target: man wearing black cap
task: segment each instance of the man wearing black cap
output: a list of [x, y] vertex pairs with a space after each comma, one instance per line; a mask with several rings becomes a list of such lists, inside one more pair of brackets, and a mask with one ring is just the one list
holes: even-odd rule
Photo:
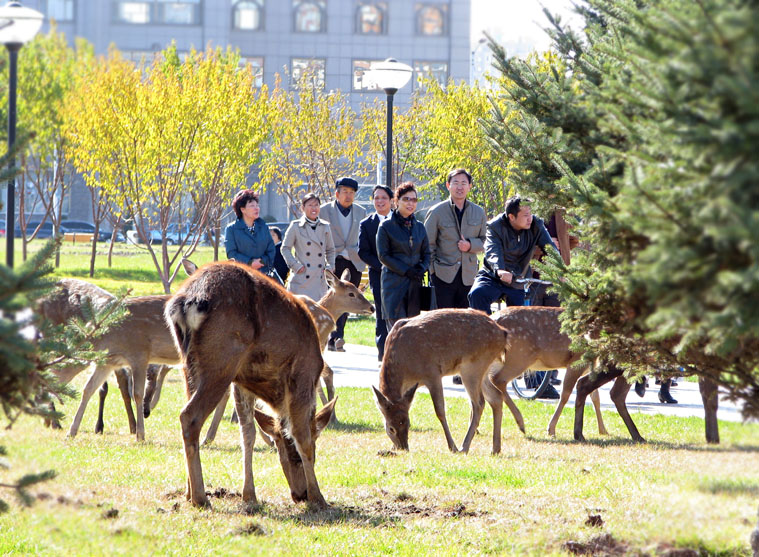
[[[358, 287], [360, 283], [361, 275], [366, 265], [360, 258], [358, 254], [358, 238], [361, 220], [365, 218], [366, 213], [363, 208], [353, 204], [355, 196], [358, 189], [358, 181], [348, 177], [343, 177], [336, 180], [336, 192], [334, 201], [321, 206], [320, 217], [330, 223], [336, 253], [335, 272], [340, 277], [346, 269], [350, 274], [349, 281]], [[344, 328], [347, 317], [346, 313], [336, 319], [336, 330], [331, 334], [328, 346], [329, 350], [344, 351]]]

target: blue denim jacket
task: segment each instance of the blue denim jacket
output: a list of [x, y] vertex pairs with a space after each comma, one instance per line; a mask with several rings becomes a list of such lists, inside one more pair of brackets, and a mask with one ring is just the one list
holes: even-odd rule
[[273, 264], [275, 256], [275, 247], [266, 223], [261, 217], [254, 222], [254, 231], [250, 233], [243, 219], [239, 219], [227, 226], [225, 230], [225, 246], [227, 257], [245, 264], [250, 263], [253, 259], [260, 258], [264, 266], [260, 271], [266, 273]]

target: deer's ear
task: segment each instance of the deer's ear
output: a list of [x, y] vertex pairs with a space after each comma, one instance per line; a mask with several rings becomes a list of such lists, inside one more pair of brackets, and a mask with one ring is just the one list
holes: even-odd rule
[[275, 419], [271, 416], [257, 409], [255, 411], [255, 418], [261, 428], [265, 433], [271, 437], [276, 437], [277, 431], [277, 427]]
[[376, 387], [372, 386], [373, 392], [374, 392], [377, 404], [380, 410], [383, 411], [391, 406], [390, 402]]
[[403, 401], [409, 405], [410, 405], [413, 400], [415, 393], [415, 392], [418, 387], [418, 383], [417, 382], [414, 386], [407, 390], [404, 394], [402, 398]]
[[184, 269], [187, 274], [187, 275], [191, 275], [197, 271], [198, 267], [198, 266], [188, 259], [183, 258], [182, 260], [182, 264]]
[[334, 288], [337, 281], [338, 280], [336, 275], [330, 270], [329, 269], [325, 269], [325, 278], [327, 283], [329, 287]]
[[359, 285], [358, 290], [362, 293], [364, 293], [368, 285], [368, 283], [363, 283]]
[[337, 396], [330, 401], [321, 409], [316, 413], [315, 421], [316, 423], [316, 437], [318, 437], [323, 429], [327, 426], [331, 419], [333, 414], [337, 398]]
[[340, 278], [344, 281], [350, 282], [350, 279], [351, 275], [349, 269], [346, 268], [343, 272]]

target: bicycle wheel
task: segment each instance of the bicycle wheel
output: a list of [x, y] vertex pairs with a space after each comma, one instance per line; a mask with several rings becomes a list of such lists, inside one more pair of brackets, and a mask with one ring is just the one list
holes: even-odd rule
[[551, 371], [544, 372], [542, 382], [536, 387], [532, 386], [528, 387], [525, 378], [528, 375], [536, 373], [534, 372], [529, 372], [520, 376], [512, 381], [511, 384], [512, 388], [518, 397], [523, 399], [530, 400], [536, 399], [544, 393], [550, 383], [551, 375]]

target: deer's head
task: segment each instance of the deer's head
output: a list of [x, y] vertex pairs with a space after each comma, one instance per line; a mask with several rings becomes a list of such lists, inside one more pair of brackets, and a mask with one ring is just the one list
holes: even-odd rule
[[[346, 269], [340, 278], [331, 271], [327, 269], [325, 272], [325, 278], [331, 290], [320, 302], [321, 305], [330, 306], [330, 311], [336, 319], [343, 313], [350, 313], [362, 315], [370, 315], [374, 313], [375, 308], [363, 295], [365, 287], [357, 287], [349, 282], [350, 272]], [[327, 301], [326, 305], [321, 301]]]
[[[303, 468], [303, 463], [292, 438], [284, 433], [277, 419], [257, 409], [255, 409], [255, 418], [262, 430], [274, 439], [282, 468], [289, 485], [292, 499], [296, 503], [306, 501], [308, 496], [306, 478]], [[316, 413], [312, 425], [312, 434], [315, 440], [330, 421], [337, 398], [334, 398]]]
[[416, 384], [403, 394], [399, 400], [391, 400], [381, 393], [377, 388], [373, 387], [377, 405], [384, 418], [386, 432], [393, 443], [396, 449], [408, 451], [409, 413], [410, 406], [417, 388], [419, 384]]

